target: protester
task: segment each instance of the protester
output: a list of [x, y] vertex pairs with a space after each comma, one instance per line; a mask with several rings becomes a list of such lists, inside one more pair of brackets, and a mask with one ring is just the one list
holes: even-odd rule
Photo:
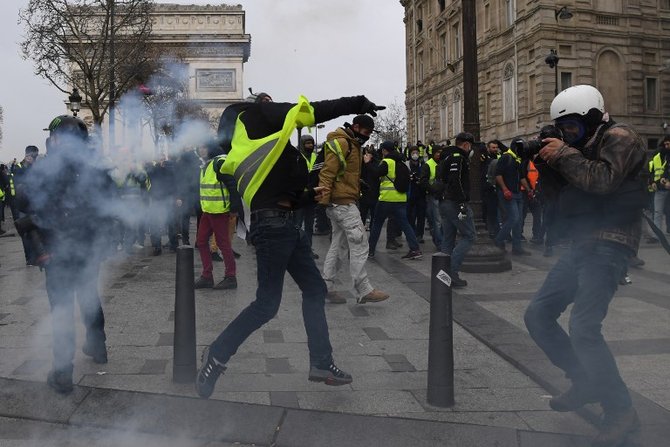
[[[410, 188], [408, 192], [407, 203], [407, 217], [419, 243], [424, 243], [424, 233], [426, 222], [426, 210], [427, 206], [426, 189], [422, 186], [420, 181], [421, 175], [425, 162], [419, 156], [418, 149], [412, 149], [410, 152], [410, 158], [408, 161], [408, 165], [410, 172]], [[434, 148], [431, 153], [438, 149]]]
[[99, 266], [111, 242], [110, 235], [111, 216], [118, 210], [113, 180], [100, 168], [98, 159], [87, 146], [88, 133], [84, 122], [75, 117], [64, 115], [54, 118], [48, 127], [50, 133], [47, 142], [47, 157], [36, 164], [26, 176], [25, 182], [17, 187], [17, 203], [27, 217], [16, 223], [33, 243], [38, 264], [46, 270], [46, 288], [51, 308], [53, 339], [53, 366], [48, 375], [47, 384], [59, 393], [70, 393], [73, 388], [73, 365], [75, 349], [74, 303], [76, 295], [86, 332], [86, 340], [81, 351], [96, 363], [108, 363], [104, 329], [105, 321], [98, 290]]
[[[302, 205], [319, 200], [331, 191], [322, 186], [306, 190], [309, 175], [305, 159], [290, 142], [290, 137], [297, 126], [303, 127], [330, 120], [342, 115], [357, 113], [373, 113], [380, 108], [362, 96], [310, 103], [302, 95], [297, 104], [267, 102], [239, 103], [229, 106], [221, 116], [218, 134], [225, 152], [229, 151], [220, 173], [233, 175], [240, 193], [251, 209], [251, 232], [250, 239], [256, 250], [258, 287], [255, 300], [233, 320], [203, 354], [203, 363], [196, 378], [196, 390], [201, 397], [208, 398], [212, 393], [218, 377], [225, 371], [227, 363], [247, 337], [274, 317], [280, 305], [285, 273], [289, 273], [301, 289], [303, 316], [308, 342], [310, 365], [309, 380], [332, 385], [344, 385], [352, 382], [352, 376], [337, 367], [333, 359], [324, 307], [327, 288], [317, 268], [304, 232], [293, 224], [293, 212]], [[249, 167], [250, 158], [257, 161]]]
[[442, 245], [443, 231], [439, 207], [443, 192], [440, 188], [435, 188], [436, 175], [438, 166], [444, 149], [436, 146], [433, 150], [432, 157], [423, 165], [419, 182], [421, 187], [425, 189], [428, 193], [427, 199], [426, 214], [429, 223], [432, 240], [436, 249], [440, 250]]
[[370, 283], [365, 266], [368, 257], [369, 247], [366, 234], [357, 204], [360, 194], [361, 164], [362, 158], [367, 165], [372, 159], [372, 154], [361, 154], [361, 147], [366, 142], [374, 128], [374, 121], [369, 115], [357, 115], [351, 125], [347, 124], [328, 134], [327, 141], [324, 147], [325, 155], [325, 162], [320, 174], [319, 186], [328, 189], [319, 203], [328, 207], [326, 212], [331, 221], [332, 231], [332, 240], [323, 266], [323, 277], [328, 287], [328, 300], [334, 303], [343, 303], [347, 301], [333, 289], [340, 265], [349, 257], [349, 271], [353, 284], [353, 288], [359, 304], [382, 301], [388, 298], [388, 294], [374, 288]]

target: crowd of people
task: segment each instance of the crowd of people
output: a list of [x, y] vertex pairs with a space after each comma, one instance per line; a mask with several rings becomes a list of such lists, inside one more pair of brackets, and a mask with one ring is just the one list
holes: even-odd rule
[[[410, 261], [422, 258], [426, 229], [435, 250], [451, 255], [451, 286], [466, 287], [468, 282], [460, 277], [461, 265], [477, 237], [471, 200], [473, 183], [479, 183], [486, 232], [495, 246], [516, 256], [528, 256], [523, 232], [526, 215], [532, 215], [531, 243], [544, 246], [543, 256], [553, 256], [554, 246], [569, 237], [571, 249], [559, 259], [526, 311], [525, 321], [531, 336], [572, 382], [571, 389], [549, 401], [556, 411], [572, 411], [591, 401], [603, 404], [606, 422], [595, 445], [606, 446], [640, 425], [626, 388], [599, 329], [617, 284], [636, 254], [641, 235], [642, 203], [649, 202], [654, 217], [647, 233], [649, 243], [662, 239], [663, 217], [669, 233], [670, 137], [664, 138], [660, 150], [647, 159], [641, 140], [629, 126], [615, 124], [605, 112], [602, 95], [592, 86], [578, 86], [560, 93], [552, 104], [551, 114], [561, 137], [549, 136], [530, 145], [522, 140], [478, 142], [470, 132], [456, 134], [453, 145], [421, 144], [401, 148], [396, 141], [384, 141], [376, 147], [366, 144], [374, 131], [377, 106], [364, 96], [312, 102], [301, 96], [296, 104], [276, 103], [265, 93], [228, 107], [221, 116], [216, 138], [169, 158], [163, 154], [149, 163], [139, 164], [130, 150], [118, 148], [109, 160], [95, 155], [86, 147], [88, 134], [83, 121], [63, 115], [50, 122], [46, 158], [43, 162], [36, 146], [27, 146], [23, 160], [0, 168], [0, 210], [8, 206], [23, 243], [26, 264], [46, 269], [46, 284], [53, 320], [53, 367], [46, 382], [59, 393], [71, 393], [75, 339], [73, 307], [76, 295], [87, 334], [82, 351], [98, 363], [108, 362], [103, 312], [97, 288], [101, 262], [112, 253], [143, 248], [148, 234], [154, 257], [162, 255], [164, 246], [173, 253], [179, 244], [190, 245], [191, 219], [196, 216], [195, 241], [203, 267], [194, 288], [237, 289], [236, 256], [231, 245], [238, 226], [250, 221], [247, 240], [255, 249], [258, 286], [255, 298], [204, 351], [196, 382], [197, 395], [207, 399], [241, 343], [276, 315], [282, 298], [283, 281], [287, 271], [301, 288], [310, 364], [308, 379], [330, 385], [351, 384], [353, 377], [335, 365], [323, 303], [346, 303], [346, 298], [336, 288], [340, 267], [348, 261], [353, 293], [358, 304], [383, 302], [391, 296], [374, 286], [365, 266], [374, 261], [382, 229], [386, 223], [386, 248], [391, 254], [403, 246], [399, 236], [404, 235], [407, 251], [401, 258]], [[321, 148], [299, 130], [342, 116], [356, 114], [355, 118], [329, 134]], [[555, 321], [570, 303], [574, 303], [569, 336]], [[315, 234], [331, 234], [328, 252], [318, 254], [311, 243]], [[224, 261], [224, 277], [216, 283], [212, 261]], [[470, 167], [477, 156], [480, 177], [471, 181]], [[314, 260], [325, 255], [321, 272]], [[295, 147], [291, 141], [297, 129], [300, 136]]]

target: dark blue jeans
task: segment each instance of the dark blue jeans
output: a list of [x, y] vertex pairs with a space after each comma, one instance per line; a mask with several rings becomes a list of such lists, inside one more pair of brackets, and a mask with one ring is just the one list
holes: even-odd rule
[[[548, 275], [544, 283], [527, 308], [525, 315], [525, 323], [532, 338], [545, 353], [554, 365], [562, 369], [572, 381], [593, 387], [599, 397], [605, 412], [626, 409], [631, 406], [631, 399], [626, 386], [621, 378], [615, 361], [601, 333], [601, 328], [621, 276], [626, 268], [630, 253], [628, 249], [618, 244], [599, 241], [578, 247], [574, 245], [557, 262]], [[570, 303], [573, 303], [569, 321], [569, 335], [556, 321]]]
[[514, 193], [511, 200], [505, 200], [502, 191], [498, 191], [499, 202], [503, 207], [505, 214], [505, 219], [499, 232], [495, 239], [496, 243], [504, 243], [507, 238], [509, 238], [511, 232], [513, 250], [518, 250], [522, 249], [521, 244], [523, 201], [521, 193]]
[[443, 232], [440, 213], [440, 201], [430, 196], [427, 199], [427, 206], [426, 215], [430, 223], [432, 240], [437, 250], [441, 250], [443, 236]]
[[391, 202], [379, 201], [376, 206], [370, 234], [369, 245], [369, 253], [374, 254], [381, 231], [383, 225], [385, 221], [389, 216], [394, 218], [396, 222], [400, 227], [405, 236], [410, 250], [415, 251], [419, 251], [419, 244], [414, 231], [408, 221], [407, 214], [406, 202]]
[[294, 219], [295, 223], [299, 228], [303, 228], [308, 240], [310, 247], [312, 246], [313, 234], [314, 230], [315, 216], [316, 204], [309, 204], [304, 207], [299, 209], [295, 212]]
[[[444, 200], [440, 202], [440, 213], [442, 222], [443, 236], [441, 252], [451, 255], [451, 272], [458, 273], [464, 258], [467, 253], [476, 240], [476, 234], [472, 209], [466, 205], [467, 214], [466, 218], [462, 220], [458, 219], [459, 209], [459, 204], [450, 200]], [[456, 244], [457, 232], [461, 236]]]
[[332, 360], [332, 349], [329, 339], [328, 326], [324, 309], [327, 287], [312, 257], [310, 245], [304, 232], [296, 227], [292, 217], [271, 217], [254, 221], [252, 216], [250, 239], [256, 249], [258, 287], [255, 300], [230, 323], [212, 344], [210, 352], [219, 362], [226, 363], [234, 355], [241, 344], [255, 331], [269, 321], [277, 314], [281, 301], [285, 274], [287, 271], [302, 290], [302, 313], [307, 336], [310, 360], [310, 364], [318, 367], [327, 366]]
[[104, 329], [105, 321], [98, 290], [99, 272], [100, 263], [96, 260], [86, 262], [60, 258], [55, 254], [52, 262], [46, 266], [46, 289], [51, 309], [53, 340], [53, 366], [55, 370], [66, 371], [72, 371], [76, 336], [74, 314], [74, 305], [75, 297], [79, 304], [81, 317], [86, 329], [86, 339], [88, 343], [97, 343], [104, 342], [106, 338]]

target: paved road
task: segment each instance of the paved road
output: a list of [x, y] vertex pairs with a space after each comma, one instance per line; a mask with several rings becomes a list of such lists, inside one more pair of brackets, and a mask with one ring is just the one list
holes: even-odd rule
[[[441, 445], [476, 446], [587, 445], [596, 411], [593, 407], [579, 415], [551, 413], [547, 405], [549, 393], [565, 386], [563, 379], [531, 342], [520, 319], [527, 300], [541, 282], [553, 260], [536, 253], [530, 258], [514, 259], [514, 271], [503, 274], [462, 274], [471, 284], [454, 295], [454, 341], [456, 405], [444, 410], [426, 403], [430, 255], [419, 261], [400, 261], [401, 253], [379, 251], [368, 269], [375, 286], [391, 292], [393, 298], [382, 304], [358, 306], [350, 295], [347, 305], [326, 305], [337, 364], [354, 375], [354, 383], [344, 387], [327, 387], [307, 381], [308, 359], [300, 309], [300, 293], [291, 279], [286, 279], [283, 305], [277, 317], [251, 337], [232, 360], [210, 401], [197, 400], [191, 386], [171, 383], [175, 255], [149, 256], [149, 248], [128, 257], [120, 256], [105, 263], [102, 290], [111, 360], [103, 369], [78, 353], [75, 362], [76, 393], [69, 397], [54, 396], [43, 383], [50, 364], [50, 325], [42, 272], [23, 265], [20, 242], [15, 236], [0, 238], [0, 373], [2, 379], [0, 411], [0, 445], [77, 445], [96, 438], [96, 445], [128, 445], [172, 442], [176, 445], [224, 445], [217, 442], [238, 442], [261, 445], [382, 445]], [[669, 424], [670, 306], [666, 254], [657, 246], [643, 246], [641, 253], [648, 265], [632, 272], [634, 284], [620, 289], [605, 326], [625, 378], [632, 388], [645, 425], [644, 446], [666, 445]], [[197, 291], [197, 342], [200, 350], [249, 302], [255, 291], [255, 265], [252, 250], [236, 240], [236, 250], [241, 252], [237, 292]], [[315, 250], [324, 255], [329, 239], [315, 236]], [[222, 275], [222, 265], [215, 265], [215, 274]], [[18, 436], [27, 431], [36, 437]]]

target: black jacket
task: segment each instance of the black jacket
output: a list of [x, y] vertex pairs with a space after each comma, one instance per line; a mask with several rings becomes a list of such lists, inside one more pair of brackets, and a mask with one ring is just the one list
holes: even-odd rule
[[[291, 208], [298, 208], [314, 200], [313, 188], [306, 191], [309, 179], [306, 161], [297, 148], [289, 141], [277, 161], [256, 193], [250, 205], [252, 210], [268, 208], [277, 208], [279, 202], [291, 203]], [[223, 113], [220, 121], [218, 134], [225, 152], [229, 151], [236, 117], [241, 113], [240, 119], [246, 128], [249, 138], [260, 139], [281, 130], [287, 113], [296, 104], [286, 103], [262, 102], [258, 103], [240, 103], [229, 106]], [[323, 101], [311, 102], [315, 115], [315, 123], [321, 123], [345, 115], [364, 113], [366, 108], [370, 103], [363, 95]]]
[[446, 156], [440, 163], [437, 168], [436, 175], [436, 180], [439, 180], [444, 186], [443, 199], [450, 200], [460, 203], [468, 202], [470, 198], [469, 173], [469, 162], [468, 153], [455, 146], [451, 146], [446, 149]]

